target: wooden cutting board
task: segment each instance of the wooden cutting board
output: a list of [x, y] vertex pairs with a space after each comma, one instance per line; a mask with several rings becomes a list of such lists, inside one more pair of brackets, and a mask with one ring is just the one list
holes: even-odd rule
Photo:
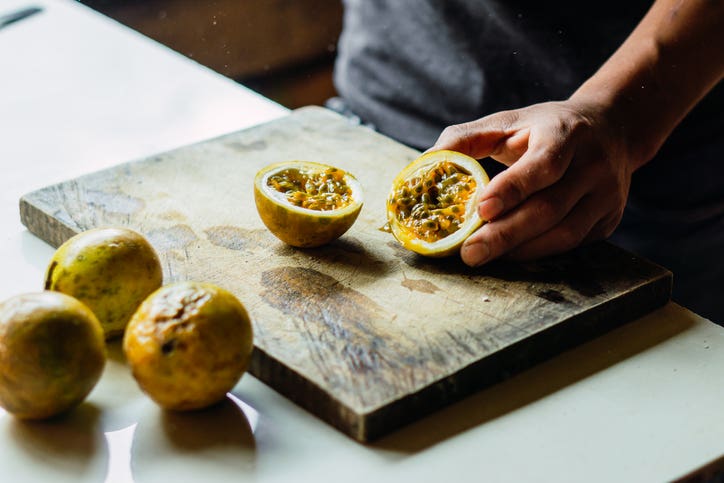
[[[394, 175], [420, 153], [321, 108], [307, 107], [269, 123], [74, 179], [27, 194], [20, 201], [21, 221], [35, 234], [56, 247], [78, 231], [109, 225], [128, 226], [145, 234], [160, 253], [166, 282], [190, 279], [215, 283], [234, 292], [250, 311], [255, 331], [255, 348], [250, 373], [360, 442], [373, 440], [442, 406], [665, 304], [670, 298], [671, 272], [604, 242], [554, 258], [527, 264], [497, 263], [478, 269], [467, 268], [456, 258], [441, 260], [425, 259], [401, 248], [389, 233], [384, 232], [384, 202]], [[355, 225], [341, 239], [323, 248], [302, 250], [288, 247], [269, 233], [256, 214], [252, 186], [254, 174], [267, 164], [290, 159], [312, 160], [332, 164], [355, 174], [364, 187], [366, 203]]]

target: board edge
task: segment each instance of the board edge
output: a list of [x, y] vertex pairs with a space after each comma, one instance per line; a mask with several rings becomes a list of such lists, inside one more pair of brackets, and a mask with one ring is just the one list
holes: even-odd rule
[[529, 338], [523, 339], [465, 367], [456, 372], [430, 384], [422, 389], [363, 415], [364, 442], [373, 442], [440, 409], [475, 393], [512, 377], [536, 365], [563, 353], [641, 317], [665, 305], [671, 300], [673, 274], [663, 267], [658, 277], [631, 289], [616, 302], [609, 300], [544, 330]]

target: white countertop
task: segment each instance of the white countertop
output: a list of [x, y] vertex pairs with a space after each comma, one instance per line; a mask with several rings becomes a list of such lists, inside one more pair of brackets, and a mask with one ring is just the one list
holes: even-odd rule
[[[226, 402], [207, 411], [183, 415], [163, 414], [136, 386], [115, 342], [103, 378], [84, 404], [59, 421], [20, 423], [0, 409], [0, 481], [100, 481], [117, 482], [244, 481], [281, 482], [371, 481], [384, 482], [471, 481], [611, 481], [654, 482], [674, 479], [724, 456], [724, 330], [673, 303], [652, 314], [438, 412], [370, 446], [358, 444], [284, 398], [249, 375], [245, 375]], [[45, 266], [54, 249], [29, 233], [19, 222], [18, 199], [25, 193], [79, 175], [226, 133], [285, 115], [284, 108], [71, 0], [38, 0], [44, 12], [0, 30], [0, 275], [0, 301], [18, 293], [41, 290]], [[21, 0], [0, 0], [0, 14], [27, 5]]]

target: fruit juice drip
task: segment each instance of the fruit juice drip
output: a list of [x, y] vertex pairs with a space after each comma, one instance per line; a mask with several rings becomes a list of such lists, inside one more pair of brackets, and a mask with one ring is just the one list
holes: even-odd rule
[[445, 161], [426, 171], [417, 173], [394, 191], [394, 207], [398, 221], [407, 228], [419, 239], [429, 242], [435, 242], [457, 231], [464, 222], [467, 204], [476, 187], [476, 182], [470, 173], [449, 161]]
[[295, 206], [318, 211], [328, 211], [343, 208], [352, 202], [352, 190], [344, 181], [345, 171], [335, 168], [330, 168], [323, 171], [301, 171], [297, 169], [287, 169], [279, 172], [269, 177], [267, 183], [271, 187], [278, 192], [283, 193], [288, 201]]

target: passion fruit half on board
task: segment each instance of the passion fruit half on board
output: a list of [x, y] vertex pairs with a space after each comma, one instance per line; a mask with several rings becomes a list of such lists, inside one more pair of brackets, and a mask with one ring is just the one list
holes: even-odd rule
[[333, 166], [309, 161], [288, 161], [270, 165], [259, 171], [254, 179], [254, 193], [257, 210], [264, 224], [277, 238], [290, 245], [304, 248], [321, 246], [338, 238], [350, 228], [358, 217], [363, 204], [363, 195], [361, 185], [353, 175]]
[[392, 234], [405, 248], [422, 255], [433, 257], [444, 257], [458, 253], [464, 240], [482, 225], [483, 221], [477, 214], [477, 194], [489, 183], [489, 177], [478, 161], [464, 154], [452, 151], [442, 150], [424, 154], [405, 167], [394, 180], [386, 205], [387, 220]]

